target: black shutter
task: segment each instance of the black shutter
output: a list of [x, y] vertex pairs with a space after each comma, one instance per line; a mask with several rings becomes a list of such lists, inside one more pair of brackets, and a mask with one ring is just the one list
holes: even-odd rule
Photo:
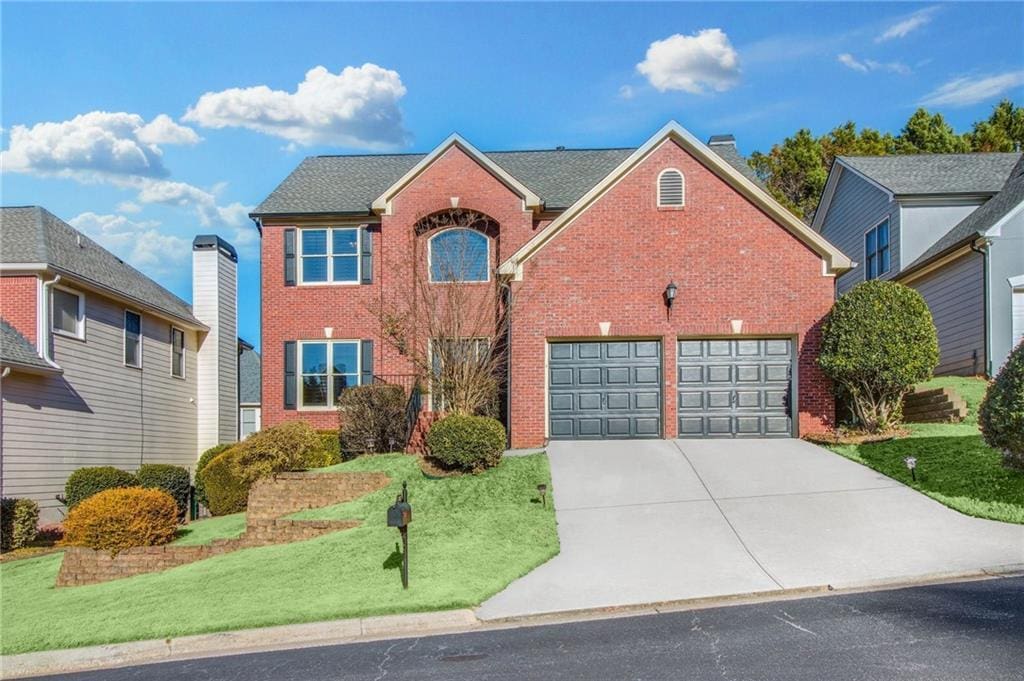
[[370, 284], [373, 280], [373, 243], [372, 234], [367, 226], [363, 225], [360, 229], [361, 257], [361, 284]]
[[284, 277], [286, 286], [296, 286], [296, 230], [292, 228], [284, 229]]
[[296, 372], [296, 341], [284, 341], [284, 409], [288, 410], [292, 410], [296, 409], [296, 393], [297, 389]]
[[373, 383], [373, 340], [361, 340], [361, 370], [360, 385], [367, 385]]

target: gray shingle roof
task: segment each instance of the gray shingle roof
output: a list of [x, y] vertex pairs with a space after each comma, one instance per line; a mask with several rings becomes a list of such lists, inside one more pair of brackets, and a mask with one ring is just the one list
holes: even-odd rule
[[0, 317], [0, 364], [7, 365], [11, 364], [49, 371], [56, 370], [39, 357], [33, 345], [18, 331], [5, 320]]
[[[373, 201], [421, 160], [427, 154], [402, 154], [396, 155], [322, 156], [306, 158], [253, 212], [252, 216], [319, 213], [345, 213], [368, 214]], [[610, 149], [558, 149], [554, 150], [485, 152], [486, 156], [543, 199], [547, 209], [562, 209], [571, 205], [636, 150], [632, 148]], [[715, 144], [710, 147], [743, 174], [756, 182], [756, 177], [732, 144]]]
[[1020, 153], [970, 153], [966, 154], [928, 154], [873, 156], [840, 156], [842, 162], [898, 195], [995, 193], [1000, 190], [1014, 165], [1020, 157]]
[[111, 290], [171, 316], [202, 326], [194, 316], [189, 304], [127, 264], [81, 233], [43, 208], [31, 207], [0, 207], [0, 263], [42, 263], [75, 277]]
[[261, 404], [261, 356], [250, 347], [242, 346], [240, 354], [238, 367], [239, 375], [239, 404]]
[[1000, 192], [966, 217], [952, 228], [902, 272], [908, 272], [924, 264], [945, 252], [959, 245], [984, 234], [1008, 213], [1024, 201], [1024, 156], [1021, 156], [1007, 178]]

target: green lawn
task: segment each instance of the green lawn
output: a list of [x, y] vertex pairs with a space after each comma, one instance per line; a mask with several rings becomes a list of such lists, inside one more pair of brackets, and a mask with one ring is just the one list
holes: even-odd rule
[[[1024, 524], [1024, 473], [1012, 471], [1001, 466], [1001, 454], [985, 445], [977, 426], [977, 408], [984, 395], [986, 382], [977, 378], [940, 377], [921, 385], [925, 388], [952, 387], [966, 400], [969, 411], [967, 418], [959, 424], [908, 424], [911, 435], [905, 438], [874, 444], [829, 446], [833, 451], [872, 468], [904, 483], [950, 507], [971, 516]], [[906, 456], [917, 457], [917, 482], [913, 482], [904, 462]]]
[[[321, 620], [475, 606], [559, 552], [553, 507], [536, 503], [536, 484], [551, 482], [546, 455], [506, 458], [500, 466], [477, 476], [430, 479], [422, 474], [414, 457], [399, 455], [365, 456], [326, 470], [383, 470], [394, 480], [388, 488], [349, 503], [300, 514], [309, 517], [353, 518], [365, 520], [362, 526], [304, 542], [243, 550], [166, 571], [96, 585], [57, 589], [53, 586], [62, 556], [52, 555], [0, 564], [0, 650], [5, 654]], [[397, 530], [386, 527], [385, 514], [404, 480], [408, 480], [414, 519], [410, 529], [410, 590], [401, 588]], [[233, 536], [244, 521], [242, 514], [195, 523], [179, 542], [201, 543], [220, 536]]]

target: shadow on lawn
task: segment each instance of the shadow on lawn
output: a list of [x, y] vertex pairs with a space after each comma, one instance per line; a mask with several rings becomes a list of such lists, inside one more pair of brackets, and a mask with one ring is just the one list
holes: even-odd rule
[[393, 551], [382, 564], [382, 568], [386, 570], [400, 569], [402, 567], [403, 557], [398, 541], [396, 542], [395, 547]]

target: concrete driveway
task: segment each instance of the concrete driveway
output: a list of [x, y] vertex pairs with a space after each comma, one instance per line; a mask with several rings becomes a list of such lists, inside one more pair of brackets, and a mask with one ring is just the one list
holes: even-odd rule
[[548, 447], [562, 553], [479, 606], [478, 617], [489, 619], [826, 585], [842, 588], [875, 582], [1024, 564], [1024, 527], [966, 517], [872, 470], [799, 439], [768, 440], [722, 440], [554, 442]]

